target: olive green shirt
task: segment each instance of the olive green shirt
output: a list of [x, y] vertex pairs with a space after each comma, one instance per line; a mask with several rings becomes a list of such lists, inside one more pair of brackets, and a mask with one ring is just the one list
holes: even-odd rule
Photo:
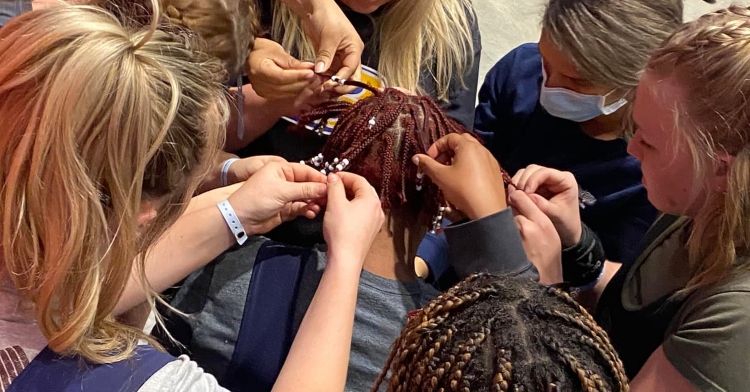
[[[700, 289], [687, 296], [666, 330], [662, 346], [669, 362], [699, 391], [750, 391], [750, 272], [740, 272], [717, 285]], [[640, 310], [686, 286], [690, 273], [686, 244], [689, 233], [689, 221], [681, 218], [659, 241], [655, 241], [643, 255], [649, 255], [636, 261], [628, 273], [622, 292], [623, 306], [629, 310]], [[736, 264], [747, 263], [747, 260], [738, 260]]]

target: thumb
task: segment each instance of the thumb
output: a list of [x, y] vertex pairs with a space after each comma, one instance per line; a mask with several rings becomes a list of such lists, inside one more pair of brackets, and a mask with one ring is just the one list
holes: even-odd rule
[[336, 51], [337, 47], [337, 43], [328, 41], [324, 38], [320, 43], [320, 47], [317, 51], [314, 71], [317, 73], [322, 73], [328, 70], [332, 62], [333, 55]]
[[282, 188], [281, 195], [286, 203], [291, 202], [302, 201], [321, 198], [325, 196], [327, 192], [326, 185], [321, 183], [313, 182], [303, 182], [299, 183], [291, 182], [287, 182]]
[[418, 154], [413, 157], [413, 162], [418, 166], [421, 171], [427, 175], [436, 183], [440, 182], [441, 176], [444, 171], [449, 167], [438, 162], [432, 158], [424, 154]]
[[555, 205], [543, 197], [535, 193], [528, 195], [531, 199], [544, 214], [548, 216], [555, 216]]
[[340, 203], [347, 201], [346, 192], [345, 187], [340, 177], [333, 173], [328, 175], [327, 180], [327, 204], [329, 208], [337, 206]]

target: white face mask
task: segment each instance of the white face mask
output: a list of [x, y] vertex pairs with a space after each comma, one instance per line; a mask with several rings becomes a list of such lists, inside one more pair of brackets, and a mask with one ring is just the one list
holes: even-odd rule
[[546, 88], [547, 76], [543, 66], [542, 68], [543, 76], [543, 81], [540, 94], [540, 102], [546, 111], [553, 116], [576, 122], [584, 122], [602, 115], [608, 115], [615, 112], [628, 103], [625, 97], [609, 105], [605, 106], [606, 98], [611, 92], [604, 96], [583, 94], [563, 88]]

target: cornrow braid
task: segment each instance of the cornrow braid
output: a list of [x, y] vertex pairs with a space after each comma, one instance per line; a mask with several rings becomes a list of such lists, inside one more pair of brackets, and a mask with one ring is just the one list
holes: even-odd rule
[[477, 273], [444, 293], [410, 318], [396, 342], [386, 364], [371, 391], [378, 391], [388, 375], [387, 391], [521, 391], [525, 392], [576, 391], [629, 391], [624, 369], [605, 332], [597, 326], [592, 317], [566, 293], [531, 281]]
[[[410, 160], [415, 154], [426, 154], [428, 148], [439, 139], [451, 133], [470, 133], [462, 125], [447, 116], [437, 103], [430, 97], [409, 95], [397, 89], [374, 90], [368, 85], [348, 80], [346, 84], [370, 89], [374, 94], [354, 104], [340, 101], [329, 102], [304, 113], [299, 117], [299, 124], [317, 123], [316, 133], [331, 119], [338, 119], [319, 156], [302, 162], [320, 169], [324, 173], [346, 170], [362, 175], [373, 185], [379, 194], [383, 208], [387, 210], [407, 206], [414, 211], [419, 210], [437, 213], [439, 207], [445, 205], [445, 200], [438, 188], [426, 177], [417, 175], [418, 169]], [[309, 132], [303, 125], [298, 130]]]

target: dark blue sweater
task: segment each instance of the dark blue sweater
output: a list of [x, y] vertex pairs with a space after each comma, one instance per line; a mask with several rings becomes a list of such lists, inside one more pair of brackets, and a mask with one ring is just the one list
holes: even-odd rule
[[539, 96], [542, 80], [541, 57], [536, 44], [524, 44], [513, 50], [503, 58], [489, 71], [479, 93], [479, 103], [475, 115], [475, 130], [487, 140], [487, 146], [505, 169], [512, 174], [532, 163], [572, 172], [583, 191], [587, 191], [596, 201], [590, 205], [582, 205], [581, 218], [601, 239], [608, 259], [615, 261], [628, 261], [630, 250], [634, 249], [656, 217], [657, 212], [647, 199], [646, 191], [641, 182], [640, 163], [626, 152], [627, 142], [621, 139], [607, 141], [597, 140], [585, 134], [577, 123], [552, 116], [545, 111], [539, 103]]

